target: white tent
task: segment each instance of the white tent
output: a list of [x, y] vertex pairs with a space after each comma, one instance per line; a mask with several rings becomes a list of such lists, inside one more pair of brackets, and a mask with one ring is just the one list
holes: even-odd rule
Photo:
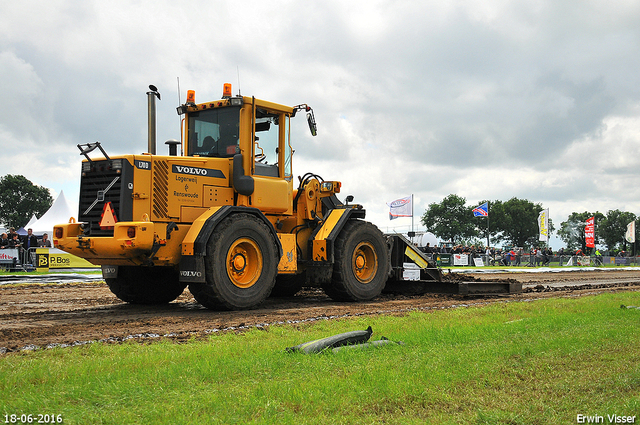
[[434, 247], [438, 245], [438, 239], [433, 233], [427, 232], [421, 236], [417, 245], [420, 247], [426, 246], [428, 242], [430, 245], [430, 247]]
[[27, 224], [16, 231], [19, 235], [26, 235], [28, 234], [27, 229], [32, 228], [32, 225], [38, 220], [36, 216], [34, 214]]
[[34, 234], [41, 235], [44, 233], [48, 233], [51, 238], [54, 225], [68, 223], [70, 217], [77, 217], [77, 214], [72, 211], [64, 195], [62, 190], [60, 194], [53, 203], [49, 209], [41, 218], [27, 226], [24, 228], [32, 228]]

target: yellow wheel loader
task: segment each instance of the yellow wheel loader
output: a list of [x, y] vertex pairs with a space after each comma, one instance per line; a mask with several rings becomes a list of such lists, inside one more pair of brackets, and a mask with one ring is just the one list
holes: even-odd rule
[[114, 294], [125, 302], [145, 304], [167, 303], [178, 297], [187, 285], [198, 302], [210, 309], [244, 309], [256, 307], [270, 295], [292, 295], [303, 286], [320, 286], [334, 300], [368, 301], [380, 294], [392, 272], [389, 241], [375, 226], [365, 221], [365, 210], [360, 205], [341, 202], [336, 195], [341, 189], [340, 181], [327, 181], [314, 174], [307, 174], [295, 181], [292, 172], [291, 120], [305, 112], [312, 135], [317, 132], [313, 110], [306, 105], [290, 107], [250, 97], [232, 96], [230, 85], [225, 84], [222, 99], [196, 104], [194, 91], [188, 91], [187, 101], [176, 109], [182, 118], [181, 141], [167, 141], [169, 155], [155, 154], [155, 99], [161, 97], [154, 86], [147, 92], [149, 108], [149, 153], [110, 156], [99, 142], [78, 145], [83, 156], [78, 218], [54, 227], [54, 243], [56, 247], [101, 266], [105, 280]]

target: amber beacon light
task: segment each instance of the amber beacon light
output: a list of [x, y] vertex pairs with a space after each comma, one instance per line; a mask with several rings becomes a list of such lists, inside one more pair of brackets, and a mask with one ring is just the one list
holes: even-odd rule
[[223, 88], [223, 94], [222, 98], [230, 98], [232, 95], [232, 85], [229, 83], [224, 83]]

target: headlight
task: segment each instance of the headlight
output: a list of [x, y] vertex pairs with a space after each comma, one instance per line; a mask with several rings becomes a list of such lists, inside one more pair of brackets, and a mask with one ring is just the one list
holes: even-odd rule
[[321, 187], [321, 191], [324, 192], [328, 192], [332, 191], [333, 186], [333, 182], [322, 182]]

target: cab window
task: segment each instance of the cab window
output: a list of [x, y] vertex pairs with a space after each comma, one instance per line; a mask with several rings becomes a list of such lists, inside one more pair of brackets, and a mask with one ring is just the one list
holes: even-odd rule
[[210, 109], [189, 114], [188, 129], [188, 155], [192, 156], [196, 155], [208, 157], [231, 157], [239, 151], [239, 107], [228, 107], [224, 108]]

